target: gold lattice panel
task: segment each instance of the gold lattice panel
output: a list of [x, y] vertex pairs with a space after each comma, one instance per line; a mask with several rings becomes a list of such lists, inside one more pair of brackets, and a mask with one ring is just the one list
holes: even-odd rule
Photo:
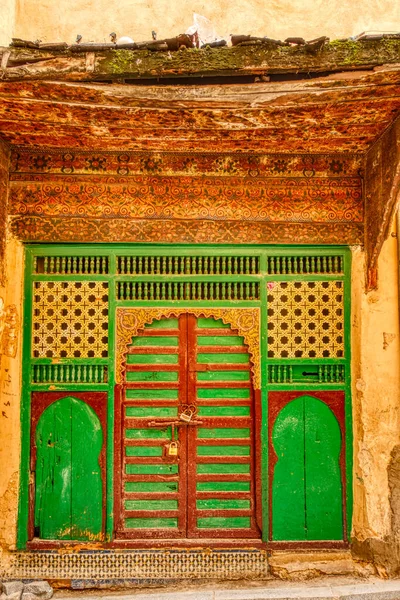
[[40, 281], [34, 283], [33, 298], [33, 324], [32, 351], [34, 357], [77, 358], [96, 357], [106, 357], [108, 353], [108, 282], [72, 281]]
[[327, 357], [336, 358], [344, 356], [344, 338], [343, 334], [344, 322], [343, 281], [320, 281], [284, 282], [268, 282], [268, 357], [307, 358], [320, 358]]

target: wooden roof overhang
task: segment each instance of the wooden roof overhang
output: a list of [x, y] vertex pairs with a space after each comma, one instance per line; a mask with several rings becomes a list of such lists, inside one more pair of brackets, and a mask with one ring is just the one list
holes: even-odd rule
[[[364, 45], [358, 55], [351, 43], [352, 62], [340, 44], [313, 55], [297, 48], [285, 50], [284, 57], [263, 48], [184, 50], [174, 54], [118, 51], [98, 53], [46, 53], [33, 49], [0, 49], [3, 55], [0, 85], [0, 138], [10, 146], [9, 211], [13, 232], [26, 242], [129, 242], [362, 244], [366, 247], [370, 287], [375, 287], [377, 261], [400, 191], [400, 40]], [[203, 79], [216, 74], [230, 78], [205, 85]], [[242, 83], [243, 75], [273, 80]], [[183, 77], [193, 78], [190, 84], [178, 81]], [[299, 80], [292, 80], [295, 72], [304, 73]]]

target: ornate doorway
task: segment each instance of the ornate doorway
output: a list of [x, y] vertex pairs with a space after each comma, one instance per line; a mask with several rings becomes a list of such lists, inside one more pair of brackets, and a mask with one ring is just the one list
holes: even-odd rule
[[242, 336], [221, 320], [184, 313], [170, 318], [163, 318], [145, 326], [132, 341], [127, 350], [123, 381], [116, 398], [116, 472], [118, 484], [116, 490], [116, 535], [118, 539], [175, 538], [259, 538], [261, 534], [256, 519], [256, 478], [255, 407], [249, 353]]

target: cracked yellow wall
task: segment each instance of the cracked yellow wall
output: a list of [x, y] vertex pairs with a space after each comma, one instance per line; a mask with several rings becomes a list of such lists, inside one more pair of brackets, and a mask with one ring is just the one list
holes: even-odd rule
[[359, 248], [353, 251], [352, 287], [352, 337], [354, 448], [354, 501], [353, 534], [360, 542], [370, 538], [383, 539], [391, 533], [391, 512], [389, 498], [388, 467], [392, 450], [400, 441], [400, 357], [399, 334], [398, 277], [397, 239], [391, 235], [384, 244], [379, 260], [379, 289], [366, 294], [363, 288], [364, 278], [364, 254]]
[[[15, 545], [17, 518], [20, 452], [20, 415], [21, 375], [21, 320], [23, 255], [22, 244], [14, 240], [9, 239], [6, 248], [5, 264], [6, 264], [2, 285], [0, 284], [0, 436], [0, 547], [9, 548]], [[5, 233], [5, 225], [7, 197], [7, 179], [8, 153], [6, 148], [0, 143], [0, 174], [1, 238]], [[9, 336], [10, 330], [7, 324], [7, 315], [13, 315], [13, 323], [11, 335], [17, 334], [17, 345], [13, 344], [15, 338]], [[0, 256], [0, 269], [3, 265], [3, 256]]]
[[[206, 16], [214, 22], [218, 35], [227, 36], [232, 33], [250, 34], [284, 39], [289, 36], [303, 36], [309, 39], [322, 35], [337, 38], [354, 35], [366, 30], [400, 30], [400, 3], [389, 0], [358, 0], [353, 2], [312, 0], [275, 0], [268, 2], [261, 0], [216, 0], [212, 2], [189, 0], [159, 0], [155, 1], [133, 0], [114, 2], [107, 0], [86, 0], [76, 3], [66, 0], [16, 0], [16, 20], [13, 32], [14, 36], [32, 40], [39, 38], [46, 42], [60, 40], [72, 43], [79, 32], [86, 41], [109, 41], [108, 34], [114, 31], [119, 35], [127, 35], [138, 41], [151, 38], [151, 31], [156, 30], [159, 37], [171, 37], [183, 32], [191, 25], [193, 12]], [[0, 42], [7, 45], [12, 34], [6, 25], [13, 20], [6, 20]], [[12, 0], [3, 0], [10, 8], [12, 13]]]

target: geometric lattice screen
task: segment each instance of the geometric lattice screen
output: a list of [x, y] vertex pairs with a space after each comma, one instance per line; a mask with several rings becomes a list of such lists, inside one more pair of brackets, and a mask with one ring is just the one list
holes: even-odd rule
[[344, 356], [344, 306], [343, 281], [283, 281], [281, 282], [268, 282], [268, 358], [340, 358]]
[[33, 357], [66, 358], [84, 358], [88, 357], [99, 358], [108, 356], [108, 282], [78, 281], [38, 281], [33, 283], [33, 309], [32, 314], [33, 320], [32, 349]]

